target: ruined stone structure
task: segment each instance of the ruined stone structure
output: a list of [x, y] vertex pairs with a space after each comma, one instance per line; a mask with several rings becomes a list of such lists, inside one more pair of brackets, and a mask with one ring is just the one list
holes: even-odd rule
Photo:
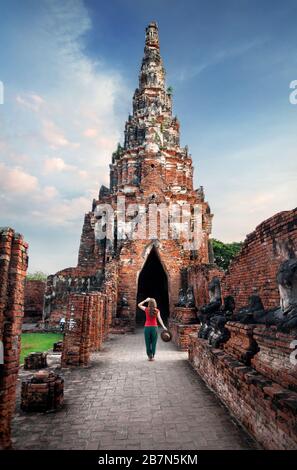
[[[209, 386], [215, 391], [233, 414], [264, 447], [274, 449], [293, 449], [297, 447], [297, 419], [296, 360], [291, 360], [292, 347], [297, 335], [297, 210], [282, 212], [263, 222], [247, 237], [239, 254], [225, 273], [214, 264], [208, 238], [211, 231], [212, 214], [204, 196], [203, 188], [194, 191], [192, 161], [187, 148], [181, 148], [179, 138], [179, 122], [172, 115], [172, 91], [165, 88], [165, 73], [160, 55], [158, 29], [154, 22], [146, 28], [145, 49], [137, 88], [133, 98], [133, 112], [126, 121], [124, 146], [119, 145], [112, 157], [110, 168], [110, 187], [101, 186], [98, 199], [93, 201], [92, 210], [85, 215], [79, 251], [77, 268], [68, 268], [48, 278], [46, 290], [44, 316], [46, 323], [55, 325], [62, 315], [66, 317], [66, 328], [62, 357], [63, 366], [88, 364], [91, 351], [99, 349], [108, 332], [132, 332], [138, 322], [144, 324], [143, 312], [137, 311], [137, 303], [147, 297], [155, 297], [164, 319], [168, 321], [173, 341], [181, 349], [189, 349], [189, 361]], [[184, 222], [175, 218], [171, 207], [187, 207], [189, 227], [199, 240], [198, 248], [180, 229]], [[165, 219], [160, 215], [154, 228], [147, 222], [157, 213], [161, 206], [167, 210]], [[197, 213], [190, 208], [199, 207], [200, 225]]]
[[[297, 209], [280, 213], [262, 223], [247, 238], [240, 253], [233, 261], [227, 273], [220, 276], [221, 290], [224, 296], [234, 299], [235, 311], [228, 319], [219, 307], [213, 312], [209, 311], [213, 304], [209, 298], [206, 302], [206, 306], [198, 309], [203, 312], [208, 310], [209, 314], [207, 331], [204, 323], [198, 326], [198, 337], [192, 333], [189, 338], [189, 361], [206, 382], [217, 394], [235, 416], [264, 447], [270, 449], [297, 449], [297, 362], [296, 355], [297, 331]], [[211, 342], [214, 326], [213, 319], [224, 319], [223, 329], [228, 333], [218, 347]], [[190, 279], [195, 285], [195, 276], [199, 285], [203, 285], [203, 273], [210, 272], [198, 266], [191, 268]]]
[[9, 227], [0, 229], [0, 341], [0, 440], [0, 448], [7, 448], [11, 446], [10, 433], [10, 425], [15, 406], [16, 385], [19, 366], [20, 346], [22, 323], [24, 312], [24, 282], [26, 274], [28, 259], [27, 251], [28, 247], [22, 236]]
[[[85, 215], [79, 251], [77, 267], [63, 270], [48, 279], [45, 297], [45, 319], [48, 324], [55, 324], [67, 311], [69, 293], [79, 293], [100, 292], [110, 300], [106, 292], [108, 281], [116, 299], [109, 307], [111, 314], [110, 325], [114, 332], [133, 331], [137, 322], [143, 323], [143, 313], [137, 310], [137, 303], [145, 297], [155, 297], [165, 321], [173, 314], [181, 286], [181, 271], [193, 262], [209, 264], [209, 247], [208, 238], [211, 231], [212, 214], [204, 196], [203, 188], [194, 189], [192, 160], [187, 147], [180, 147], [180, 126], [177, 118], [172, 115], [172, 89], [165, 86], [165, 72], [160, 54], [158, 30], [157, 24], [152, 21], [146, 29], [144, 54], [139, 77], [139, 85], [133, 96], [133, 111], [126, 122], [124, 144], [119, 146], [112, 156], [110, 167], [110, 187], [101, 186], [98, 199], [93, 201], [92, 210]], [[191, 241], [181, 229], [183, 206], [188, 208], [188, 225], [194, 237], [199, 238], [199, 245], [192, 249]], [[114, 222], [109, 235], [106, 214], [110, 209], [115, 211]], [[164, 210], [167, 218], [158, 217], [157, 213], [161, 206]], [[112, 282], [107, 280], [109, 271], [117, 272]], [[107, 235], [103, 240], [97, 234], [105, 227]], [[180, 213], [176, 219], [171, 207], [179, 208]], [[155, 215], [156, 227], [152, 229], [149, 223]], [[194, 205], [198, 210], [201, 217], [196, 216]]]

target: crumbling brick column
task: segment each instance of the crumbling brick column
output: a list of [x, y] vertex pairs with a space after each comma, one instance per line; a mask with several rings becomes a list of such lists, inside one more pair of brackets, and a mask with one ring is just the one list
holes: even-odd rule
[[24, 310], [24, 283], [28, 262], [28, 257], [27, 252], [28, 246], [21, 235], [15, 232], [10, 228], [0, 229], [0, 340], [3, 345], [4, 355], [4, 364], [0, 366], [0, 448], [9, 448], [11, 445], [11, 432], [10, 425], [12, 416], [15, 408], [16, 384], [19, 367], [20, 346], [21, 332]]

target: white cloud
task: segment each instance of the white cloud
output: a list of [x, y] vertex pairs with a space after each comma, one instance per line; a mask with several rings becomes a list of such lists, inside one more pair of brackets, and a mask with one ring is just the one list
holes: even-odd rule
[[30, 110], [36, 112], [38, 112], [45, 103], [44, 99], [36, 94], [32, 93], [27, 93], [29, 94], [17, 95], [16, 100], [17, 103], [22, 106], [29, 109]]
[[46, 186], [43, 191], [45, 198], [50, 199], [52, 199], [58, 196], [58, 192], [56, 188], [53, 186]]
[[56, 157], [52, 157], [54, 158], [49, 158], [45, 160], [44, 165], [44, 172], [47, 174], [52, 172], [71, 171], [76, 170], [76, 166], [66, 164], [62, 158]]
[[55, 149], [59, 147], [62, 147], [71, 145], [71, 144], [63, 134], [52, 121], [45, 120], [42, 124], [42, 134], [46, 141], [50, 144], [51, 148]]
[[2, 193], [7, 192], [13, 194], [21, 194], [32, 193], [38, 189], [38, 179], [25, 171], [19, 167], [10, 168], [4, 164], [0, 163], [0, 185]]
[[[38, 7], [38, 21], [22, 23], [22, 42], [19, 37], [18, 28], [13, 26], [13, 17], [8, 40], [12, 49], [14, 60], [10, 65], [14, 86], [10, 86], [11, 100], [6, 100], [5, 114], [0, 115], [0, 225], [11, 225], [25, 235], [34, 228], [30, 249], [31, 262], [36, 266], [35, 251], [44, 230], [53, 230], [63, 236], [64, 229], [71, 230], [75, 241], [80, 234], [85, 212], [90, 210], [93, 197], [97, 197], [99, 185], [108, 181], [108, 167], [112, 152], [122, 136], [124, 117], [119, 115], [115, 108], [118, 99], [128, 96], [130, 101], [131, 91], [128, 95], [119, 72], [109, 69], [99, 55], [96, 61], [86, 54], [84, 40], [93, 26], [88, 12], [82, 0], [45, 0]], [[49, 255], [45, 250], [43, 260], [39, 259], [39, 268], [47, 271], [46, 265]], [[76, 260], [77, 246], [72, 258]], [[17, 195], [27, 196], [20, 200]], [[29, 75], [30, 81], [23, 78]], [[97, 49], [100, 56], [100, 44]], [[74, 263], [69, 258], [69, 265]]]
[[95, 128], [89, 128], [84, 131], [83, 135], [88, 138], [94, 138], [98, 136], [98, 130]]

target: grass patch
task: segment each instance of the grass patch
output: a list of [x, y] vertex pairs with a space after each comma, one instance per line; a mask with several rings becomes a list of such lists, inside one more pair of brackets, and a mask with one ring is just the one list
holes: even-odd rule
[[21, 345], [20, 364], [24, 364], [24, 359], [29, 353], [34, 352], [42, 352], [47, 350], [53, 347], [53, 343], [54, 343], [63, 339], [63, 335], [59, 333], [23, 333], [21, 336]]

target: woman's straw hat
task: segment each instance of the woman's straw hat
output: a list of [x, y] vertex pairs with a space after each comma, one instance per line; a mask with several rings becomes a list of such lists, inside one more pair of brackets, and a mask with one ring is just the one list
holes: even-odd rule
[[161, 338], [164, 342], [168, 342], [171, 341], [172, 337], [172, 335], [170, 331], [168, 330], [163, 330], [161, 334]]

